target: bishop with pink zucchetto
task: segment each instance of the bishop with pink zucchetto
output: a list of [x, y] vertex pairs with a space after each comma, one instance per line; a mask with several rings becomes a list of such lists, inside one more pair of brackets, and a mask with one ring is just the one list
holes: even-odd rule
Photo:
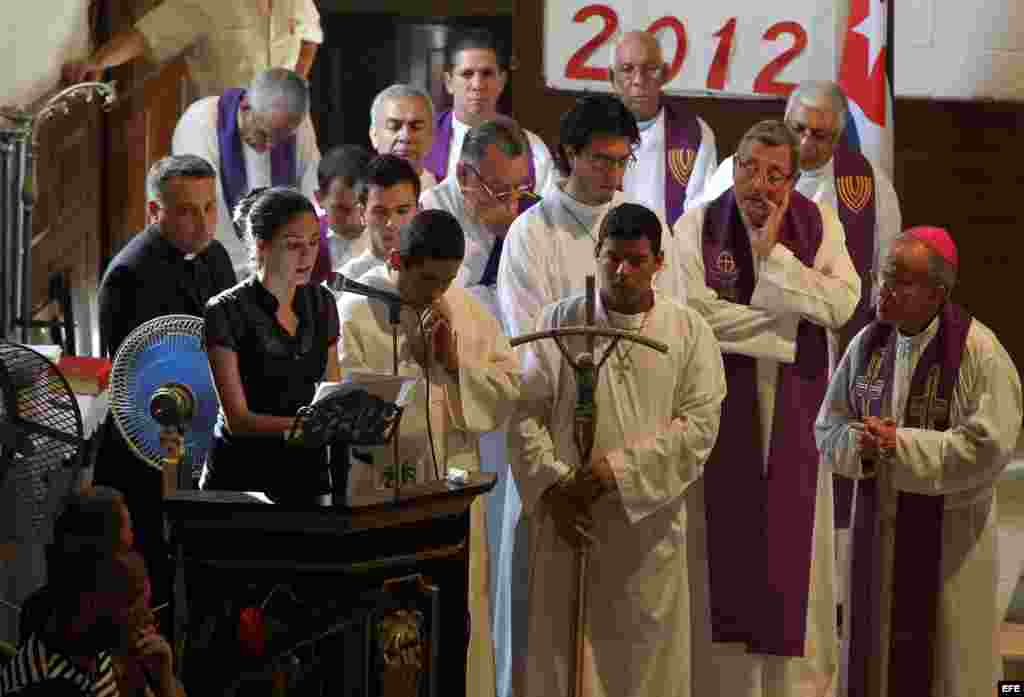
[[847, 604], [849, 621], [844, 631], [839, 697], [896, 697], [900, 695], [970, 696], [990, 694], [1001, 674], [996, 593], [998, 566], [995, 483], [1013, 453], [1022, 422], [1021, 379], [1010, 357], [991, 330], [950, 300], [960, 260], [950, 233], [937, 227], [914, 227], [895, 240], [881, 269], [877, 318], [854, 338], [832, 379], [816, 423], [816, 437], [824, 466], [856, 482]]

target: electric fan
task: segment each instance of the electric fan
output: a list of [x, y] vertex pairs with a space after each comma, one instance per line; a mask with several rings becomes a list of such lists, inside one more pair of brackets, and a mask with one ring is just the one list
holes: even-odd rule
[[189, 315], [165, 315], [145, 322], [130, 333], [116, 353], [111, 372], [111, 408], [117, 427], [135, 454], [148, 465], [162, 470], [171, 463], [161, 442], [161, 427], [175, 427], [183, 431], [184, 443], [178, 468], [177, 488], [192, 488], [199, 475], [212, 441], [213, 430], [218, 410], [218, 401], [202, 339], [203, 319]]
[[0, 482], [7, 476], [11, 477], [18, 502], [29, 519], [31, 535], [37, 540], [49, 535], [57, 504], [66, 491], [57, 491], [52, 488], [67, 479], [54, 476], [66, 466], [81, 467], [84, 448], [83, 424], [79, 406], [67, 381], [54, 364], [41, 354], [23, 345], [0, 340]]

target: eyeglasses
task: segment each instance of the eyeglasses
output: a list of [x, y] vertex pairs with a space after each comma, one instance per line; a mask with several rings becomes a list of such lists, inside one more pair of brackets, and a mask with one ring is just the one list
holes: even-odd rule
[[829, 129], [818, 129], [810, 128], [804, 124], [798, 122], [790, 121], [786, 124], [792, 132], [801, 140], [806, 134], [813, 140], [822, 143], [827, 143], [832, 141], [837, 135], [836, 131]]
[[763, 176], [769, 185], [776, 186], [781, 185], [791, 178], [793, 174], [785, 173], [774, 167], [766, 167], [762, 169], [760, 162], [752, 158], [745, 160], [737, 155], [737, 162], [739, 167], [748, 178], [755, 181]]
[[479, 171], [473, 164], [466, 163], [466, 167], [474, 173], [481, 188], [489, 198], [500, 205], [509, 205], [516, 202], [521, 198], [539, 199], [539, 196], [532, 191], [528, 185], [524, 185], [499, 193], [494, 192], [486, 183]]
[[623, 158], [614, 158], [602, 153], [585, 152], [579, 155], [585, 158], [596, 167], [605, 171], [609, 171], [619, 168], [625, 170], [637, 164], [637, 157], [632, 153]]
[[637, 75], [647, 80], [652, 81], [660, 79], [663, 72], [663, 65], [655, 64], [634, 65], [632, 64], [624, 64], [613, 67], [613, 70], [623, 78], [628, 81], [633, 79]]

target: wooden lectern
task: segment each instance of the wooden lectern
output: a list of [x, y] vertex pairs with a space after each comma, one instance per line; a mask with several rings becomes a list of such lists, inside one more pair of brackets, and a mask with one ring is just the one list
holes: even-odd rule
[[[472, 500], [494, 488], [496, 475], [478, 472], [462, 486], [440, 481], [406, 485], [397, 500], [392, 491], [355, 499], [345, 506], [300, 508], [272, 504], [248, 493], [220, 491], [178, 491], [165, 498], [165, 508], [175, 562], [172, 602], [173, 624], [169, 637], [176, 652], [176, 666], [189, 694], [253, 694], [238, 676], [276, 672], [276, 694], [324, 694], [373, 697], [406, 694], [425, 697], [465, 695], [465, 675], [469, 630], [468, 599], [469, 511]], [[269, 619], [256, 646], [241, 639], [240, 614], [261, 615], [279, 603], [291, 621], [273, 628]], [[421, 666], [411, 689], [394, 688], [399, 653]], [[416, 627], [384, 636], [395, 624], [415, 616], [420, 622], [422, 646], [410, 639]], [[318, 680], [315, 691], [303, 686], [302, 666]], [[281, 680], [292, 684], [282, 692]], [[409, 590], [409, 578], [419, 589]]]

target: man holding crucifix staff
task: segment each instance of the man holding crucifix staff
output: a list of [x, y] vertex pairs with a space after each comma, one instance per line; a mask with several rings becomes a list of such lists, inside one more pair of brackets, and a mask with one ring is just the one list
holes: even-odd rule
[[[570, 367], [552, 340], [530, 343], [524, 353], [524, 381], [520, 411], [509, 432], [516, 455], [511, 463], [526, 514], [531, 516], [529, 626], [525, 660], [514, 678], [516, 694], [587, 697], [692, 696], [692, 646], [709, 641], [706, 614], [691, 609], [691, 587], [706, 583], [705, 563], [689, 548], [688, 521], [704, 518], [697, 482], [716, 438], [725, 379], [720, 352], [710, 327], [696, 312], [652, 290], [652, 278], [663, 262], [660, 220], [651, 211], [637, 204], [624, 204], [608, 212], [599, 230], [596, 249], [600, 286], [594, 310], [595, 326], [669, 341], [665, 355], [629, 340], [570, 336], [559, 339], [569, 357], [590, 353], [597, 368], [593, 386], [592, 446], [578, 423], [576, 359]], [[585, 325], [587, 297], [579, 294], [544, 308], [537, 328], [541, 331]], [[579, 588], [577, 549], [587, 544], [584, 621], [578, 623], [575, 602]]]

